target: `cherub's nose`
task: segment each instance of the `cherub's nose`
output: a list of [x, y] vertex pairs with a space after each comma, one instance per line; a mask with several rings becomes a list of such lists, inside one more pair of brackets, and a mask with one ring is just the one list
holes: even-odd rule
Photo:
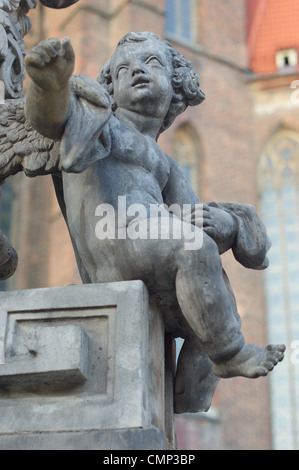
[[137, 74], [145, 74], [146, 72], [145, 68], [141, 65], [143, 64], [135, 64], [132, 70], [132, 76], [135, 76]]

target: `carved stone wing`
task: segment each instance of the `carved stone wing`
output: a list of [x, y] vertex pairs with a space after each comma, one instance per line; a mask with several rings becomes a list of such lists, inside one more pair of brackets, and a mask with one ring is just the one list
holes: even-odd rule
[[26, 121], [24, 111], [24, 98], [8, 100], [0, 106], [0, 183], [9, 176], [15, 174], [20, 171], [24, 171], [26, 175], [31, 177], [55, 172], [57, 168], [59, 159], [59, 150], [60, 144], [44, 137], [34, 130]]
[[[27, 15], [30, 9], [35, 8], [38, 0], [0, 0], [0, 104], [0, 183], [9, 176], [23, 170], [27, 176], [35, 176], [55, 172], [58, 164], [59, 154], [59, 144], [42, 136], [37, 132], [26, 122], [24, 112], [24, 105], [23, 84], [25, 73], [24, 61], [25, 49], [23, 38], [31, 28], [31, 21]], [[69, 7], [80, 0], [41, 0], [41, 3], [48, 7], [57, 9]]]

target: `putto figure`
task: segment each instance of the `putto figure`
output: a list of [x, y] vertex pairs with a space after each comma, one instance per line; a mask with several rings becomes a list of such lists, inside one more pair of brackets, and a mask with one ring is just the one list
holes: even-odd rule
[[[264, 227], [252, 206], [234, 203], [202, 204], [186, 180], [178, 164], [170, 157], [164, 154], [157, 144], [158, 138], [187, 107], [200, 104], [206, 97], [199, 87], [199, 78], [192, 64], [166, 42], [151, 33], [129, 33], [120, 42], [114, 54], [106, 64], [97, 81], [81, 76], [73, 76], [75, 56], [69, 39], [44, 41], [30, 51], [25, 59], [25, 66], [32, 80], [27, 96], [24, 123], [34, 143], [38, 133], [40, 145], [48, 150], [34, 156], [27, 146], [26, 159], [20, 152], [7, 160], [1, 171], [2, 178], [21, 170], [31, 176], [52, 173], [58, 199], [72, 239], [82, 280], [86, 283], [110, 282], [140, 279], [146, 283], [151, 299], [162, 311], [167, 331], [185, 339], [178, 363], [175, 385], [175, 409], [176, 413], [207, 411], [220, 378], [240, 376], [255, 378], [267, 375], [284, 356], [285, 345], [258, 346], [247, 344], [241, 332], [241, 323], [233, 293], [219, 256], [231, 248], [236, 259], [246, 268], [261, 269], [268, 267], [267, 252], [270, 246]], [[96, 230], [98, 207], [114, 207], [116, 229], [115, 236], [97, 237]], [[203, 239], [201, 248], [187, 250], [185, 236], [191, 226], [195, 237]], [[157, 237], [123, 236], [126, 230], [139, 234], [140, 226], [156, 228]], [[189, 212], [181, 210], [182, 218], [174, 212], [170, 215], [167, 208], [190, 206]], [[131, 209], [137, 205], [146, 209], [136, 218]], [[149, 210], [152, 205], [160, 206], [155, 217]], [[123, 208], [118, 207], [120, 198], [126, 202]]]

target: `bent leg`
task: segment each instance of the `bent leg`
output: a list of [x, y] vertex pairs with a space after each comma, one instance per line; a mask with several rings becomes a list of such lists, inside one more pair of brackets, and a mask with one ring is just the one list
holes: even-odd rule
[[[150, 238], [117, 240], [113, 248], [113, 257], [117, 262], [120, 280], [142, 279], [152, 293], [157, 289], [166, 294], [175, 290], [182, 316], [202, 345], [202, 350], [215, 365], [214, 372], [218, 377], [229, 377], [241, 375], [247, 377], [255, 377], [264, 375], [283, 359], [283, 346], [273, 346], [269, 348], [260, 348], [256, 346], [246, 345], [240, 327], [240, 321], [236, 311], [235, 300], [226, 277], [223, 272], [222, 265], [217, 246], [211, 238], [203, 233], [203, 245], [201, 249], [191, 251], [185, 250], [185, 239], [172, 236], [176, 229], [178, 234], [185, 232], [181, 230], [183, 223], [178, 219], [173, 218], [173, 231], [167, 239], [163, 234], [164, 220], [161, 221], [157, 219], [157, 223], [162, 225], [157, 239]], [[174, 323], [171, 318], [169, 324], [177, 324], [177, 318]]]
[[[174, 217], [169, 227], [169, 219], [163, 217], [159, 219], [151, 219], [149, 227], [148, 219], [138, 220], [138, 230], [143, 222], [146, 229], [141, 231], [147, 235], [143, 238], [118, 240], [114, 252], [126, 280], [137, 278], [143, 280], [149, 289], [151, 294], [158, 290], [166, 295], [171, 291], [175, 292], [183, 318], [203, 346], [205, 352], [213, 362], [220, 362], [232, 357], [240, 351], [244, 344], [244, 339], [240, 330], [240, 321], [236, 311], [235, 300], [223, 271], [220, 257], [217, 246], [214, 241], [199, 228], [195, 228], [196, 234], [195, 239], [203, 239], [203, 246], [196, 250], [186, 250], [186, 239], [182, 236], [188, 232], [185, 228], [185, 223]], [[156, 223], [159, 227], [158, 236], [155, 240], [150, 237], [150, 230]], [[168, 238], [164, 235], [168, 231]]]
[[245, 342], [240, 328], [241, 322], [236, 310], [235, 300], [224, 272], [216, 244], [205, 234], [203, 248], [189, 255], [187, 251], [176, 276], [176, 290], [178, 301], [184, 316], [191, 327], [196, 337], [201, 341], [203, 350], [213, 362], [224, 361], [232, 357], [241, 350]]
[[237, 313], [235, 299], [227, 278], [222, 269], [220, 258], [216, 254], [212, 244], [204, 242], [203, 248], [187, 267], [182, 268], [178, 271], [176, 281], [178, 301], [186, 319], [192, 328], [194, 333], [202, 342], [203, 350], [214, 363], [213, 371], [215, 375], [221, 378], [227, 378], [239, 376], [250, 378], [256, 378], [267, 375], [284, 357], [285, 345], [271, 345], [265, 348], [254, 345], [245, 344], [241, 329], [240, 319]]

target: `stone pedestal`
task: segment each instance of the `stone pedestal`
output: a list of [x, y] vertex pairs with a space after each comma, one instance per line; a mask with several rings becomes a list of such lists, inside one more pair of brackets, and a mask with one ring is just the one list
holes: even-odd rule
[[69, 450], [162, 450], [174, 448], [172, 362], [172, 339], [165, 337], [164, 326], [159, 312], [149, 306], [147, 290], [141, 281], [18, 291], [0, 294], [0, 449]]

